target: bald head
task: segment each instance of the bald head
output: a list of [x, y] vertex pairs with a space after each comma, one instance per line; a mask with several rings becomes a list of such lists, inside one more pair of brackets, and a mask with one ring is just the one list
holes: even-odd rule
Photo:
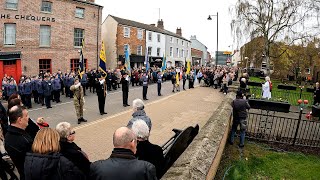
[[125, 127], [121, 127], [115, 131], [113, 135], [113, 144], [115, 148], [125, 148], [130, 149], [130, 148], [132, 141], [136, 139], [136, 137], [134, 133], [129, 128]]

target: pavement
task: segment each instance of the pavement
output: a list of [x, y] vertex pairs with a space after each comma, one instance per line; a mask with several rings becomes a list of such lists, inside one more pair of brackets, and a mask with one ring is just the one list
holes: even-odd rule
[[[182, 129], [199, 124], [200, 128], [201, 129], [212, 115], [222, 101], [225, 95], [212, 88], [204, 87], [197, 87], [186, 91], [182, 91], [178, 93], [164, 92], [165, 96], [158, 97], [151, 101], [146, 101], [145, 111], [152, 121], [152, 128], [150, 138], [150, 142], [160, 145], [164, 144], [170, 137], [174, 135], [172, 131], [173, 128]], [[113, 148], [112, 139], [113, 134], [116, 129], [122, 126], [126, 126], [132, 115], [132, 105], [128, 108], [122, 108], [122, 111], [100, 118], [100, 119], [83, 124], [74, 128], [76, 131], [76, 139], [75, 141], [82, 150], [88, 154], [90, 161], [94, 161], [108, 158], [110, 155]], [[118, 100], [114, 102], [113, 106], [118, 106], [122, 102]], [[149, 86], [149, 90], [157, 88]], [[171, 88], [167, 88], [166, 91], [171, 91]], [[132, 103], [132, 98], [128, 101]], [[154, 93], [151, 91], [147, 91], [149, 92]]]

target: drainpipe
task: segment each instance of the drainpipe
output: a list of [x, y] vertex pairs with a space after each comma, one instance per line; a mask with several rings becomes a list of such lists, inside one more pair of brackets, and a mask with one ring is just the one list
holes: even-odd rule
[[99, 66], [99, 64], [98, 66], [99, 62], [99, 32], [100, 18], [100, 8], [102, 7], [99, 7], [98, 10], [98, 16], [97, 31], [97, 71]]

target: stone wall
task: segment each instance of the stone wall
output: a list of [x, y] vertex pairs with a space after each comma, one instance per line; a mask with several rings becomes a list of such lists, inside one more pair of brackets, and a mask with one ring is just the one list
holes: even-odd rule
[[210, 118], [203, 128], [202, 127], [199, 133], [183, 154], [179, 158], [163, 177], [162, 179], [171, 180], [199, 179], [200, 180], [209, 179], [213, 179], [215, 175], [220, 162], [221, 157], [227, 140], [232, 112], [232, 108], [230, 104], [235, 97], [235, 93], [232, 92], [227, 95], [224, 100]]

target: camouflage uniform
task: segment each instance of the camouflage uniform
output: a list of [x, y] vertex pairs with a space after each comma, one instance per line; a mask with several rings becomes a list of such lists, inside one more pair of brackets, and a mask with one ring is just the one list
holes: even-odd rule
[[81, 85], [77, 88], [76, 89], [76, 85], [72, 85], [70, 88], [71, 91], [73, 92], [74, 96], [73, 95], [74, 104], [76, 112], [76, 113], [78, 120], [83, 118], [83, 109], [84, 101], [83, 97], [84, 97], [83, 91], [83, 87]]

